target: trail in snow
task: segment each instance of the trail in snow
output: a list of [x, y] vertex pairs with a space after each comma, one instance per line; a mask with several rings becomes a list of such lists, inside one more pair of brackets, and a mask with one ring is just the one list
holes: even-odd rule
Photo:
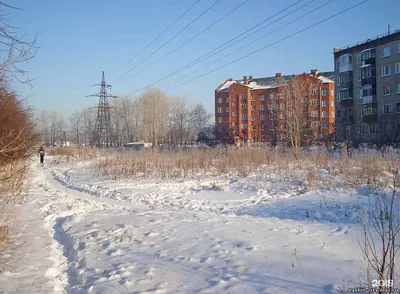
[[[301, 222], [289, 219], [240, 217], [233, 214], [222, 216], [201, 207], [198, 212], [193, 206], [179, 206], [179, 201], [171, 191], [171, 187], [158, 183], [155, 189], [140, 187], [134, 191], [128, 189], [123, 193], [111, 188], [77, 183], [62, 177], [56, 172], [38, 168], [34, 180], [36, 187], [33, 202], [45, 221], [41, 234], [47, 233], [47, 247], [39, 249], [46, 253], [45, 262], [49, 265], [39, 268], [45, 280], [44, 288], [35, 293], [235, 293], [340, 293], [340, 287], [345, 289], [353, 285], [358, 285], [358, 276], [364, 269], [355, 253], [358, 248], [358, 228], [347, 225]], [[21, 275], [14, 280], [21, 283], [27, 279]], [[43, 260], [29, 260], [28, 263], [42, 264]], [[152, 201], [161, 202], [159, 206], [152, 205]], [[4, 293], [18, 293], [12, 289]], [[165, 194], [152, 196], [152, 192]], [[185, 199], [191, 194], [184, 194]]]

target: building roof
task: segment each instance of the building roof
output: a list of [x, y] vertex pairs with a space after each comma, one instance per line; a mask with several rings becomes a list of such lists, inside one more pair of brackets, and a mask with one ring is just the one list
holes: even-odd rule
[[[255, 90], [260, 89], [266, 89], [275, 88], [278, 86], [278, 82], [286, 82], [294, 78], [297, 75], [283, 75], [278, 77], [276, 76], [269, 77], [253, 78], [251, 80], [247, 85], [244, 84], [244, 80], [234, 80], [230, 79], [225, 81], [216, 92], [227, 92], [230, 86], [236, 83], [250, 88]], [[335, 78], [334, 77], [334, 72], [332, 71], [330, 72], [321, 72], [317, 74], [319, 80], [323, 83], [334, 83]]]
[[394, 40], [399, 40], [400, 36], [400, 29], [395, 30], [395, 31], [376, 36], [376, 37], [365, 40], [354, 44], [339, 48], [334, 48], [334, 55], [341, 54], [339, 55], [345, 54], [349, 54], [354, 48], [358, 48], [364, 51], [370, 50], [371, 48], [386, 44], [393, 41]]

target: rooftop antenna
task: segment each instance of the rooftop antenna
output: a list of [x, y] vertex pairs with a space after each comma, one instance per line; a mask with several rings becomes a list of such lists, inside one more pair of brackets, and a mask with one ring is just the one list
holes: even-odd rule
[[388, 35], [390, 35], [390, 23], [388, 26]]

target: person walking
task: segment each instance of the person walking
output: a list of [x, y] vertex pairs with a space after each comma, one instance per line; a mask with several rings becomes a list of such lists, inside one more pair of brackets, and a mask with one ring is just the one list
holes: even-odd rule
[[40, 162], [43, 166], [45, 152], [43, 146], [41, 146], [39, 150], [40, 158]]

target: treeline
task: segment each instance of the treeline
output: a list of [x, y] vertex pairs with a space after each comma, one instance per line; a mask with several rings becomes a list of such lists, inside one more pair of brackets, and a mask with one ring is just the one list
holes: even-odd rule
[[[192, 104], [184, 97], [169, 96], [158, 89], [152, 88], [135, 98], [121, 97], [110, 101], [111, 108], [111, 121], [112, 127], [111, 142], [112, 146], [120, 146], [130, 142], [143, 141], [153, 143], [153, 145], [163, 144], [176, 145], [196, 141], [198, 134], [209, 128], [211, 116], [201, 103]], [[93, 134], [96, 120], [97, 108], [92, 107], [74, 111], [71, 116], [65, 118], [61, 113], [56, 111], [42, 110], [39, 115], [39, 128], [44, 143], [48, 146], [62, 145], [64, 141], [70, 141], [80, 146], [92, 146]]]

